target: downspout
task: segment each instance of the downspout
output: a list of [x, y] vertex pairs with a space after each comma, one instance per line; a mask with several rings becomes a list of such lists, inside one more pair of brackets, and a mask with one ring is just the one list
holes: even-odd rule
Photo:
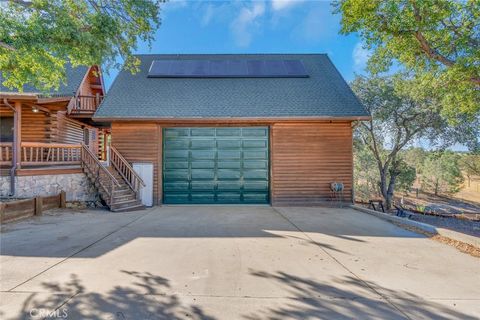
[[[14, 132], [12, 146], [12, 166], [10, 170], [10, 196], [14, 196], [15, 194], [15, 177], [18, 151], [16, 147], [17, 145], [16, 141], [18, 137], [15, 131]], [[3, 103], [13, 110], [14, 114], [14, 125], [16, 125], [16, 121], [18, 116], [17, 114], [17, 110], [12, 105], [8, 103], [8, 101], [5, 97]]]

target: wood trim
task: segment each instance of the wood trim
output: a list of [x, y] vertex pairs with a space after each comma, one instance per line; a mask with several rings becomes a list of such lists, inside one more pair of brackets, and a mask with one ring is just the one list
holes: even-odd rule
[[17, 170], [17, 176], [24, 176], [45, 175], [50, 175], [67, 174], [82, 173], [82, 170], [79, 165], [78, 167], [74, 168], [53, 168], [25, 169], [21, 169]]

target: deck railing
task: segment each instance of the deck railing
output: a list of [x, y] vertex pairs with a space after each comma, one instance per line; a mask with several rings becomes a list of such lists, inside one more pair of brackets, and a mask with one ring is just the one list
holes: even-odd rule
[[81, 148], [81, 165], [85, 172], [96, 186], [101, 189], [102, 198], [104, 199], [109, 206], [113, 205], [115, 188], [120, 187], [120, 183], [118, 181], [98, 159], [96, 155], [89, 149], [89, 147], [82, 143]]
[[11, 165], [12, 161], [12, 143], [10, 142], [0, 142], [0, 165]]
[[[80, 164], [80, 151], [81, 145], [79, 144], [42, 143], [34, 142], [21, 142], [21, 149], [19, 155], [20, 156], [19, 160], [21, 165], [30, 166], [61, 165], [76, 165]], [[12, 165], [13, 156], [12, 143], [10, 142], [2, 142], [0, 145], [0, 165]]]
[[103, 96], [97, 95], [95, 96], [91, 95], [78, 95], [73, 98], [73, 103], [69, 109], [69, 113], [72, 114], [93, 114], [103, 99]]
[[80, 153], [81, 145], [77, 144], [42, 143], [30, 142], [21, 142], [21, 165], [45, 165], [80, 164]]
[[122, 177], [128, 185], [135, 193], [137, 200], [140, 196], [140, 190], [142, 186], [145, 186], [145, 184], [141, 178], [133, 169], [133, 168], [125, 158], [112, 146], [110, 146], [110, 162], [117, 171]]

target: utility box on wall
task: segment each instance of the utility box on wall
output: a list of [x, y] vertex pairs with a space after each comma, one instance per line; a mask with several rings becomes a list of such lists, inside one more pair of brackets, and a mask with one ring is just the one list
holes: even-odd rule
[[141, 177], [146, 186], [141, 188], [140, 194], [141, 200], [143, 205], [148, 206], [153, 206], [153, 163], [133, 163], [133, 168], [136, 173]]

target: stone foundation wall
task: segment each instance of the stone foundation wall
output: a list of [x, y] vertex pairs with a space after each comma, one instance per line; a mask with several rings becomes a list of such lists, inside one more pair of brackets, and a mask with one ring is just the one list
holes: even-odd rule
[[[66, 192], [66, 200], [71, 201], [90, 202], [96, 200], [96, 190], [90, 182], [85, 174], [81, 173], [74, 174], [43, 175], [31, 176], [23, 176], [15, 177], [16, 181], [16, 185], [15, 187], [16, 193], [15, 197], [22, 198], [28, 198], [38, 196], [56, 195], [62, 190]], [[10, 177], [4, 176], [0, 178], [0, 196], [8, 196], [10, 191]]]

